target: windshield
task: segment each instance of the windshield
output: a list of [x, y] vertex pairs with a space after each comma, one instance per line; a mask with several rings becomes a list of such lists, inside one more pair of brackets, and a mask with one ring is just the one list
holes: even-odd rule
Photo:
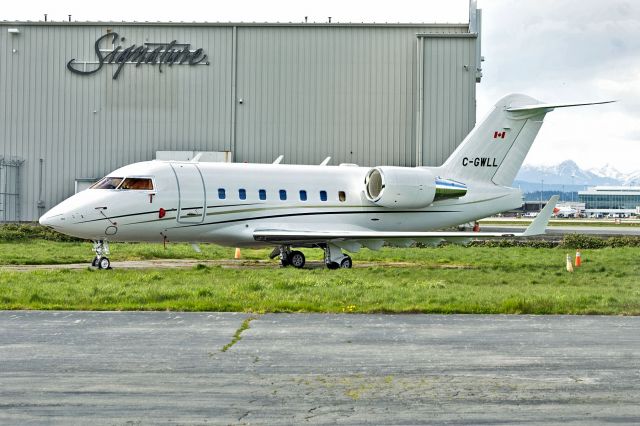
[[153, 185], [151, 178], [126, 178], [123, 182], [118, 189], [125, 190], [153, 190]]
[[123, 179], [122, 177], [113, 177], [107, 176], [102, 179], [90, 187], [90, 189], [116, 189]]

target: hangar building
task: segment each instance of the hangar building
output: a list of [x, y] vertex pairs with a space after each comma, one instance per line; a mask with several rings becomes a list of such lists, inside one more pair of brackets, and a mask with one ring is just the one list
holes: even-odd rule
[[480, 81], [480, 12], [471, 0], [469, 24], [232, 23], [0, 22], [0, 221], [35, 221], [43, 212], [89, 183], [126, 164], [158, 158], [188, 159], [198, 152], [207, 152], [209, 158], [240, 162], [270, 162], [284, 154], [284, 163], [314, 164], [331, 155], [333, 164], [420, 166], [441, 164], [475, 125], [476, 83]]

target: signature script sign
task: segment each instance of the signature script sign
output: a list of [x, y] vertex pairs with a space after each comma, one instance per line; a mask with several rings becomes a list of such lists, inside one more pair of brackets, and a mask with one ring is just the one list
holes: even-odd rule
[[[95, 41], [94, 48], [98, 63], [96, 68], [87, 71], [80, 68], [80, 63], [76, 62], [76, 59], [72, 59], [67, 63], [67, 67], [71, 72], [82, 75], [90, 75], [96, 73], [102, 69], [105, 63], [118, 65], [113, 75], [113, 80], [117, 79], [125, 64], [128, 63], [133, 64], [137, 67], [143, 64], [158, 65], [160, 73], [164, 64], [170, 66], [177, 64], [196, 65], [202, 63], [209, 65], [206, 61], [207, 56], [201, 47], [191, 52], [189, 44], [178, 44], [176, 40], [167, 43], [138, 46], [134, 44], [126, 48], [119, 45], [115, 46], [118, 40], [125, 41], [116, 32], [103, 35]], [[115, 47], [107, 53], [101, 47], [102, 41]], [[152, 50], [150, 46], [157, 46]]]

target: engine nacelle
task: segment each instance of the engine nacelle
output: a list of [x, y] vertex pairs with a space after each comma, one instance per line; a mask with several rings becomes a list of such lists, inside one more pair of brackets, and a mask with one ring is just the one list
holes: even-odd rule
[[466, 195], [467, 190], [466, 185], [455, 181], [438, 177], [429, 169], [384, 166], [372, 168], [367, 174], [365, 180], [365, 195], [368, 200], [386, 208], [405, 208], [410, 209], [427, 207], [435, 201], [453, 198], [458, 198]]
[[435, 197], [435, 177], [433, 173], [427, 169], [384, 166], [373, 168], [367, 173], [365, 180], [365, 194], [367, 199], [381, 206], [392, 208], [422, 208], [427, 206], [433, 202]]

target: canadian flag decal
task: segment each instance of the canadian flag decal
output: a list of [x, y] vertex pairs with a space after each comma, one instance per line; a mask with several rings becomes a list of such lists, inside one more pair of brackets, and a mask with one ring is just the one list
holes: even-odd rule
[[506, 135], [506, 131], [501, 131], [503, 132], [497, 131], [495, 131], [494, 134], [493, 138], [495, 139], [500, 138], [504, 139]]

